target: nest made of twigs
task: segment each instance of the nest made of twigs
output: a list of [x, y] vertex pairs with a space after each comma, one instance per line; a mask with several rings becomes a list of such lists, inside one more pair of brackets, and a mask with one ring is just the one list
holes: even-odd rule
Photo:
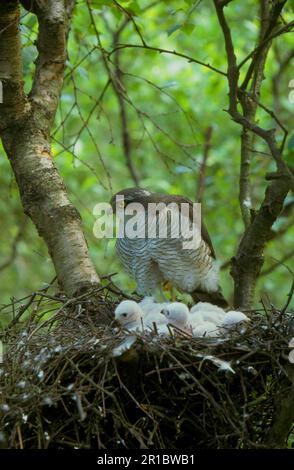
[[58, 298], [35, 296], [30, 305], [30, 314], [23, 323], [15, 322], [3, 331], [4, 361], [1, 365], [0, 428], [0, 442], [3, 448], [107, 448], [176, 449], [264, 447], [273, 419], [276, 397], [286, 395], [292, 384], [288, 344], [291, 333], [289, 329], [290, 314], [281, 315], [278, 311], [256, 313], [246, 330], [235, 330], [218, 339], [193, 338], [180, 334], [173, 337], [160, 337], [154, 332], [132, 336], [129, 349], [121, 353], [117, 350], [130, 334], [109, 326], [98, 326], [99, 308], [111, 316], [117, 298], [103, 292], [94, 310], [85, 296], [72, 302], [62, 301], [62, 307], [57, 305]]

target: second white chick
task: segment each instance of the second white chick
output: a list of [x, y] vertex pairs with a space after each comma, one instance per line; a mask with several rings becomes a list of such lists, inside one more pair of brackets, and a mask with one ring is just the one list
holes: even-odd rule
[[223, 309], [215, 305], [205, 302], [199, 302], [191, 308], [190, 313], [193, 324], [197, 324], [197, 320], [200, 323], [206, 321], [213, 323], [216, 325], [220, 325], [224, 318], [226, 313]]
[[144, 316], [144, 328], [149, 330], [150, 331], [155, 331], [155, 326], [158, 333], [158, 334], [163, 335], [170, 335], [170, 331], [167, 326], [168, 322], [165, 316], [159, 312], [152, 312]]
[[221, 323], [221, 326], [225, 328], [231, 328], [243, 322], [247, 322], [251, 320], [242, 312], [238, 311], [230, 311], [225, 314], [225, 315]]
[[153, 296], [146, 296], [138, 304], [141, 309], [143, 313], [142, 320], [144, 330], [151, 331], [155, 331], [154, 323], [156, 325], [156, 329], [159, 335], [160, 334], [166, 335], [170, 334], [169, 330], [167, 327], [167, 321], [165, 317], [161, 312], [163, 307], [167, 306], [167, 303], [157, 303]]
[[214, 323], [208, 321], [205, 321], [201, 322], [197, 325], [193, 327], [192, 326], [193, 336], [198, 337], [216, 337], [219, 335], [219, 331], [217, 327]]
[[184, 304], [179, 302], [173, 302], [166, 305], [166, 306], [162, 311], [166, 318], [168, 323], [172, 326], [174, 326], [178, 329], [186, 332], [190, 334], [192, 333], [192, 331], [189, 320], [190, 315], [188, 307]]
[[161, 311], [170, 303], [166, 302], [162, 303], [157, 303], [152, 296], [148, 296], [141, 299], [143, 300], [139, 302], [139, 306], [140, 306], [144, 314], [144, 318], [147, 319], [148, 316], [151, 315], [157, 314], [162, 316]]
[[138, 305], [139, 305], [143, 312], [145, 314], [152, 310], [157, 304], [153, 296], [146, 296], [140, 301]]
[[115, 320], [117, 320], [123, 328], [125, 328], [130, 331], [143, 331], [143, 312], [141, 308], [135, 301], [129, 300], [124, 300], [116, 307], [115, 312]]

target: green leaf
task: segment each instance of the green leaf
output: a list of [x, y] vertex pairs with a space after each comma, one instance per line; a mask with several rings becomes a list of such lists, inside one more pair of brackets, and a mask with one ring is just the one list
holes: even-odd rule
[[184, 23], [182, 27], [182, 30], [188, 35], [190, 35], [193, 31], [195, 29], [195, 25], [191, 23]]
[[92, 5], [91, 3], [91, 8], [94, 9], [98, 9], [103, 6], [108, 6], [109, 8], [109, 1], [105, 0], [95, 0], [95, 1]]
[[141, 9], [137, 1], [131, 1], [129, 5], [127, 6], [126, 10], [133, 14], [134, 15], [139, 15], [141, 13]]

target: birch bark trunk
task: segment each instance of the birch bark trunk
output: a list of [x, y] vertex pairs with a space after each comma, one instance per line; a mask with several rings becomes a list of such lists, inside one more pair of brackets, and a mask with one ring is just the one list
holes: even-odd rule
[[99, 285], [99, 278], [89, 256], [87, 244], [83, 232], [81, 219], [79, 213], [69, 200], [65, 186], [52, 158], [50, 143], [50, 134], [61, 92], [66, 56], [66, 44], [70, 23], [70, 16], [75, 2], [72, 0], [24, 1], [23, 5], [38, 16], [39, 28], [37, 45], [38, 55], [32, 89], [27, 97], [24, 92], [19, 27], [20, 14], [18, 1], [13, 0], [0, 4], [0, 77], [3, 87], [3, 102], [0, 106], [0, 133], [4, 147], [11, 164], [19, 189], [24, 211], [32, 220], [47, 246], [55, 267], [59, 283], [69, 297], [84, 289]]

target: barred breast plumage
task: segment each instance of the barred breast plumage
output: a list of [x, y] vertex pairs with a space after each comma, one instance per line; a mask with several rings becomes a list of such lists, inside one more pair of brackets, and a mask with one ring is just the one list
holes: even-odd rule
[[[152, 220], [148, 219], [149, 227], [153, 224], [156, 228], [157, 236], [148, 238], [147, 211], [138, 218], [138, 225], [145, 238], [131, 238], [126, 236], [118, 238], [116, 246], [117, 253], [123, 265], [131, 277], [136, 280], [138, 293], [144, 295], [152, 294], [155, 289], [159, 287], [163, 281], [168, 281], [181, 291], [190, 293], [194, 299], [214, 303], [223, 307], [227, 305], [219, 286], [218, 277], [218, 268], [213, 247], [210, 238], [204, 225], [201, 228], [201, 236], [196, 247], [192, 249], [183, 249], [183, 235], [173, 237], [174, 227], [170, 213], [168, 215], [168, 232], [166, 238], [158, 238], [158, 231], [161, 224], [161, 215], [165, 216], [164, 212], [155, 213]], [[178, 204], [185, 202], [192, 206], [192, 201], [181, 196], [174, 196], [152, 193], [140, 188], [131, 188], [120, 191], [113, 197], [111, 203], [115, 210], [116, 195], [123, 196], [125, 207], [134, 202], [141, 203], [145, 209], [149, 202], [163, 202], [167, 203], [174, 202]], [[124, 220], [125, 227], [129, 219], [127, 216]]]

